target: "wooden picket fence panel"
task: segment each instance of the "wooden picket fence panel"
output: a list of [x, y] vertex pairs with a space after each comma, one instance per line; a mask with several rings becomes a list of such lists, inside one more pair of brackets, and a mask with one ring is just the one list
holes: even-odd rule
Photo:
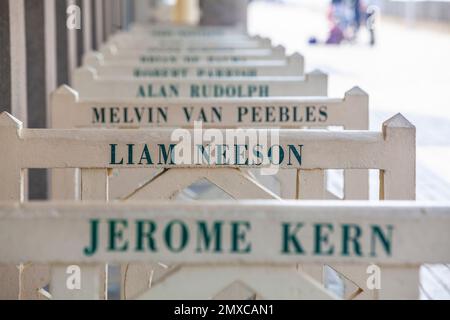
[[153, 65], [147, 65], [143, 63], [130, 63], [114, 60], [105, 60], [102, 54], [93, 52], [84, 55], [83, 66], [95, 68], [99, 77], [111, 77], [158, 78], [179, 78], [212, 77], [256, 77], [260, 76], [264, 77], [277, 76], [301, 76], [304, 72], [304, 62], [303, 57], [299, 54], [294, 54], [286, 58], [286, 61], [278, 60], [260, 60], [240, 62], [236, 62], [230, 65], [229, 61], [213, 63], [205, 62], [202, 64], [196, 64], [190, 63], [175, 65], [171, 64]]
[[[383, 132], [352, 131], [348, 132], [308, 131], [280, 130], [280, 145], [284, 147], [301, 143], [312, 155], [303, 156], [301, 165], [297, 166], [299, 177], [298, 191], [308, 187], [303, 184], [308, 179], [302, 179], [302, 173], [313, 173], [317, 168], [326, 169], [380, 169], [380, 199], [415, 199], [415, 128], [399, 114], [383, 124]], [[136, 147], [144, 141], [153, 141], [158, 144], [170, 145], [170, 131], [158, 130], [98, 130], [64, 130], [22, 129], [20, 123], [4, 112], [1, 117], [2, 128], [2, 139], [10, 153], [1, 155], [9, 165], [3, 168], [2, 176], [12, 183], [2, 185], [2, 194], [6, 200], [23, 200], [23, 180], [21, 172], [27, 168], [83, 168], [81, 176], [90, 176], [89, 170], [100, 171], [107, 181], [107, 169], [127, 167], [136, 167], [131, 165], [120, 166], [109, 164], [111, 144], [129, 144], [136, 140]], [[157, 192], [161, 192], [162, 198], [171, 198], [180, 188], [180, 180], [190, 184], [202, 177], [209, 178], [229, 192], [234, 191], [239, 196], [239, 184], [246, 183], [243, 192], [251, 192], [252, 188], [246, 188], [253, 185], [258, 199], [264, 193], [273, 198], [274, 197], [255, 181], [231, 168], [243, 168], [239, 165], [234, 165], [221, 169], [212, 169], [211, 164], [202, 169], [189, 169], [190, 165], [184, 169], [170, 164], [164, 165], [150, 164], [143, 167], [157, 167], [169, 169], [131, 194], [133, 198], [150, 196], [158, 198]], [[95, 184], [99, 184], [99, 179], [87, 179]], [[84, 188], [82, 179], [82, 190], [91, 190], [96, 188]], [[165, 181], [163, 189], [157, 181]], [[411, 294], [411, 286], [404, 291]], [[282, 163], [281, 168], [290, 167]], [[405, 271], [404, 275], [409, 277], [410, 273]], [[197, 171], [193, 176], [187, 173]], [[176, 182], [172, 187], [168, 182]], [[411, 270], [413, 274], [418, 270]]]

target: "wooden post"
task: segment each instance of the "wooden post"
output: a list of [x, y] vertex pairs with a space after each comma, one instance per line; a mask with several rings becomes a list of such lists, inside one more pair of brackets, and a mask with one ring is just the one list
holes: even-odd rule
[[[25, 16], [27, 67], [27, 96], [29, 108], [27, 114], [27, 122], [29, 127], [38, 128], [45, 128], [48, 122], [47, 116], [51, 113], [47, 110], [48, 94], [56, 88], [56, 49], [55, 28], [56, 20], [55, 16], [56, 12], [54, 0], [37, 1], [25, 0], [24, 4]], [[48, 277], [48, 270], [47, 266], [22, 265], [21, 268], [19, 295], [20, 299], [41, 299], [45, 298], [38, 291], [46, 284]], [[28, 198], [33, 199], [47, 199], [47, 174], [46, 170], [34, 170], [29, 172], [29, 193]]]
[[56, 43], [57, 77], [57, 85], [69, 84], [69, 44], [68, 33], [66, 24], [67, 20], [67, 1], [55, 1], [56, 21]]
[[[353, 297], [357, 299], [375, 299], [376, 297], [372, 292], [366, 289], [367, 274], [365, 268], [361, 266], [349, 266], [333, 265], [330, 267], [344, 277], [344, 297], [347, 298]], [[346, 125], [345, 129], [352, 130], [369, 130], [369, 123], [368, 94], [358, 87], [354, 87], [345, 94], [345, 98], [349, 105], [348, 114], [352, 116], [348, 118], [350, 122]], [[350, 169], [344, 171], [344, 200], [368, 200], [370, 188], [369, 181], [369, 170], [360, 170]], [[355, 293], [355, 286], [358, 287]], [[356, 119], [359, 121], [351, 121]]]
[[[84, 299], [98, 300], [99, 299], [107, 299], [107, 265], [84, 265], [80, 266], [81, 285], [81, 289], [70, 289], [66, 286], [67, 272], [68, 266], [54, 266], [51, 271], [50, 290], [53, 299], [75, 300]], [[83, 169], [81, 175], [81, 192], [83, 201], [92, 200], [108, 200], [108, 178], [106, 169]]]
[[56, 30], [57, 26], [56, 13], [56, 0], [45, 0], [44, 5], [44, 15], [45, 47], [45, 62], [46, 70], [45, 74], [46, 80], [46, 125], [50, 124], [51, 114], [49, 99], [50, 94], [56, 89], [57, 85], [57, 37]]
[[[349, 102], [350, 107], [348, 111], [350, 116], [349, 119], [357, 119], [359, 120], [347, 125], [345, 129], [350, 130], [368, 130], [369, 126], [368, 101], [369, 97], [367, 93], [357, 87], [355, 87], [346, 93], [345, 97]], [[369, 170], [351, 170], [344, 170], [344, 200], [369, 200]]]
[[[26, 47], [25, 37], [24, 6], [23, 0], [0, 0], [0, 55], [2, 58], [2, 63], [0, 63], [0, 111], [6, 111], [26, 120], [27, 111], [26, 88]], [[23, 185], [23, 176], [21, 171], [14, 167], [14, 163], [8, 159], [3, 159], [7, 154], [2, 154], [2, 164], [8, 164], [13, 166], [6, 171], [11, 177], [3, 177], [9, 182], [0, 184], [0, 199], [4, 201], [9, 200], [23, 201], [24, 194]], [[0, 265], [0, 299], [4, 300], [7, 299], [11, 300], [19, 298], [19, 289], [20, 267], [15, 265]], [[13, 119], [3, 114], [0, 117], [0, 131], [2, 136], [5, 134], [12, 134], [12, 130], [17, 132], [19, 124]]]
[[[397, 114], [383, 123], [383, 136], [388, 145], [386, 154], [387, 170], [380, 170], [380, 200], [415, 200], [415, 193], [416, 183], [415, 179], [416, 169], [416, 153], [415, 140], [416, 134], [415, 127], [406, 119], [401, 114]], [[362, 289], [356, 299], [418, 299], [419, 295], [419, 272], [420, 266], [399, 267], [383, 266], [379, 265], [381, 272], [381, 290], [372, 290], [368, 289], [366, 283], [368, 275], [364, 267], [340, 265], [333, 265], [333, 268], [349, 279]], [[351, 294], [346, 287], [346, 294], [347, 298]]]
[[[389, 146], [389, 169], [380, 172], [381, 179], [380, 184], [380, 200], [415, 200], [416, 196], [416, 128], [405, 118], [401, 114], [397, 114], [383, 123], [383, 134], [385, 139]], [[401, 154], [397, 150], [402, 150]]]
[[[109, 193], [108, 186], [108, 169], [87, 169], [81, 170], [81, 201], [98, 200], [107, 202]], [[84, 279], [89, 283], [98, 283], [98, 287], [91, 287], [92, 291], [83, 290], [83, 287], [81, 290], [84, 297], [92, 297], [104, 300], [107, 300], [108, 276], [108, 264], [103, 265], [85, 266], [82, 270], [84, 273]]]
[[[297, 178], [296, 199], [303, 200], [324, 200], [326, 188], [326, 179], [324, 170], [316, 169], [318, 170], [296, 170], [297, 174]], [[323, 270], [324, 266], [320, 264], [302, 264], [297, 266], [298, 270], [307, 274], [313, 278], [320, 283], [323, 283], [324, 280], [323, 275]], [[293, 170], [285, 170], [288, 171], [295, 171]]]
[[[5, 182], [0, 184], [0, 201], [15, 201], [24, 202], [24, 186], [23, 171], [16, 166], [16, 161], [8, 157], [10, 156], [8, 152], [2, 152], [0, 155], [0, 160], [3, 166], [7, 166], [2, 173], [2, 178]], [[20, 271], [24, 266], [8, 265], [0, 265], [0, 299], [4, 299], [15, 300], [20, 298]], [[4, 139], [13, 141], [22, 127], [22, 123], [13, 118], [6, 113], [2, 113], [0, 116], [0, 136]], [[0, 1], [1, 6], [5, 4]]]
[[[50, 195], [52, 200], [80, 200], [80, 175], [78, 169], [53, 169], [51, 173], [51, 191]], [[77, 101], [78, 97], [76, 93], [67, 86], [63, 85], [52, 93], [51, 98], [52, 112], [51, 127], [57, 129], [68, 128], [69, 126], [62, 125], [61, 120], [64, 119], [62, 113], [61, 106], [67, 106], [72, 105]]]

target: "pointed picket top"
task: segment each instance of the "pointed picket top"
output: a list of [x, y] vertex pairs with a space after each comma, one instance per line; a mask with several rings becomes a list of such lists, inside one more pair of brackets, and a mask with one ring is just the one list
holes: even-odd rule
[[415, 126], [400, 113], [397, 113], [397, 114], [385, 121], [382, 126], [383, 130], [383, 134], [384, 138], [386, 138], [388, 130], [393, 128], [396, 129], [400, 128], [405, 129], [415, 130]]
[[87, 66], [79, 68], [77, 68], [74, 72], [74, 78], [93, 79], [95, 79], [97, 75], [97, 73], [95, 69]]
[[63, 96], [67, 98], [71, 97], [71, 99], [75, 101], [78, 100], [79, 96], [78, 92], [70, 87], [70, 86], [64, 84], [57, 88], [52, 94], [52, 96]]
[[305, 57], [298, 52], [296, 52], [294, 53], [287, 58], [292, 61], [292, 60], [303, 61], [304, 58]]
[[114, 44], [110, 44], [109, 47], [112, 54], [117, 54], [119, 50], [117, 46]]
[[328, 76], [328, 74], [327, 74], [322, 71], [318, 69], [314, 69], [314, 70], [306, 74], [305, 77], [306, 79], [311, 78], [321, 79], [322, 78], [327, 78]]
[[295, 53], [291, 55], [287, 58], [287, 62], [290, 68], [294, 70], [295, 69], [299, 76], [304, 74], [304, 59], [302, 55], [296, 52], [297, 53]]
[[102, 65], [104, 63], [104, 59], [102, 54], [98, 52], [87, 52], [83, 57], [83, 65], [87, 66], [91, 66], [94, 67]]
[[347, 96], [351, 95], [352, 96], [368, 96], [368, 93], [363, 90], [358, 86], [354, 86], [352, 89], [348, 90], [345, 94]]
[[269, 38], [265, 37], [261, 37], [260, 40], [260, 42], [265, 44], [270, 45], [272, 44], [272, 40]]
[[286, 48], [284, 46], [280, 45], [279, 45], [273, 48], [274, 53], [275, 52], [278, 52], [284, 55], [286, 51]]
[[298, 52], [293, 53], [290, 57], [299, 58], [303, 59], [304, 56]]
[[72, 80], [72, 84], [75, 89], [80, 92], [82, 92], [82, 88], [86, 88], [84, 87], [91, 85], [89, 84], [97, 78], [97, 71], [94, 69], [90, 67], [82, 67], [74, 70], [71, 80]]
[[14, 128], [18, 130], [22, 129], [23, 125], [23, 123], [19, 120], [7, 112], [2, 112], [0, 115], [0, 127], [7, 127]]
[[114, 49], [115, 48], [118, 49], [116, 48], [120, 47], [120, 40], [118, 39], [121, 39], [116, 37], [110, 40], [111, 47], [112, 45]]
[[400, 113], [397, 113], [397, 114], [385, 121], [383, 124], [384, 127], [393, 128], [414, 128], [416, 127]]
[[109, 55], [113, 54], [113, 52], [111, 46], [107, 44], [103, 44], [99, 49], [99, 52], [105, 55], [105, 54]]
[[117, 47], [111, 44], [105, 44], [101, 46], [99, 51], [104, 57], [108, 57], [116, 55], [118, 51]]

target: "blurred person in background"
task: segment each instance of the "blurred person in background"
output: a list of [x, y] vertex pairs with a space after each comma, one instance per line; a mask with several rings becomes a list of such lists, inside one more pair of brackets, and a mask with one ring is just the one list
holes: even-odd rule
[[332, 0], [329, 9], [328, 15], [328, 19], [330, 23], [330, 29], [328, 39], [326, 40], [326, 44], [339, 44], [345, 39], [344, 31], [346, 27], [345, 6], [344, 0]]
[[356, 41], [362, 22], [364, 21], [369, 32], [371, 45], [375, 45], [375, 38], [374, 21], [377, 10], [376, 1], [366, 0], [331, 0], [331, 2], [328, 13], [328, 19], [330, 23], [330, 29], [328, 38], [325, 43], [328, 44], [340, 44], [345, 41], [351, 43]]
[[362, 5], [360, 0], [353, 0], [353, 5], [352, 3], [353, 11], [353, 26], [355, 35], [355, 37], [358, 32], [360, 28], [361, 22]]
[[370, 45], [374, 47], [376, 40], [375, 33], [375, 29], [377, 21], [379, 18], [380, 11], [377, 0], [366, 0], [366, 5], [364, 9], [365, 13], [365, 18], [366, 28], [368, 29], [370, 38]]

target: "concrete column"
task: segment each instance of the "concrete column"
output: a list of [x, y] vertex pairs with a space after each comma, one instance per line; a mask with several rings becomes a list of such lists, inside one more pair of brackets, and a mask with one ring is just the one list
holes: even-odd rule
[[25, 123], [27, 123], [27, 92], [26, 69], [26, 49], [25, 26], [25, 13], [24, 0], [0, 0], [0, 111], [7, 111]]
[[77, 58], [76, 63], [77, 67], [81, 66], [82, 62], [82, 59], [85, 51], [84, 46], [85, 46], [84, 37], [84, 29], [85, 25], [84, 21], [86, 20], [85, 13], [84, 4], [84, 0], [75, 0], [75, 4], [81, 9], [81, 29], [77, 30], [76, 31], [76, 42], [77, 48], [76, 46]]
[[57, 72], [57, 86], [64, 84], [69, 84], [69, 54], [68, 33], [66, 24], [67, 20], [67, 1], [55, 0], [56, 22], [56, 50]]
[[128, 0], [128, 9], [127, 13], [128, 19], [128, 26], [136, 21], [135, 13], [136, 11], [136, 0]]
[[[68, 53], [68, 65], [69, 85], [71, 82], [71, 76], [73, 72], [78, 66], [78, 43], [77, 39], [79, 30], [66, 28], [67, 35]], [[66, 4], [67, 8], [68, 8], [74, 5], [78, 5], [76, 0], [65, 0]], [[67, 19], [67, 15], [67, 14], [63, 16]], [[81, 7], [80, 10], [81, 13]]]
[[248, 0], [200, 0], [200, 10], [201, 12], [200, 25], [234, 26], [236, 27], [240, 27], [245, 30], [247, 29], [247, 12]]
[[96, 33], [95, 40], [95, 49], [99, 49], [102, 44], [105, 40], [104, 15], [104, 0], [95, 0], [95, 35]]
[[104, 2], [104, 23], [105, 35], [105, 39], [107, 40], [113, 32], [113, 0], [108, 0]]
[[118, 0], [120, 1], [121, 9], [121, 25], [123, 30], [128, 30], [129, 25], [131, 22], [130, 11], [131, 13], [131, 0]]
[[123, 29], [128, 31], [129, 25], [135, 21], [135, 0], [121, 0], [122, 2], [122, 21]]
[[[46, 49], [45, 40], [45, 1], [25, 0], [26, 52], [27, 74], [27, 89], [28, 111], [27, 126], [31, 128], [45, 128], [47, 124], [47, 98], [46, 57], [45, 53]], [[46, 170], [29, 170], [28, 176], [29, 182], [28, 196], [30, 200], [41, 200], [47, 198], [47, 174]]]
[[151, 13], [151, 4], [149, 0], [134, 0], [134, 20], [140, 23], [145, 23], [150, 21]]
[[124, 25], [123, 17], [123, 7], [122, 0], [111, 0], [112, 2], [112, 10], [113, 20], [112, 22], [113, 28], [112, 32], [114, 33], [122, 29]]
[[93, 13], [91, 0], [82, 0], [82, 30], [83, 44], [81, 56], [81, 61], [84, 54], [90, 51], [92, 51], [93, 47], [93, 20], [92, 13]]
[[91, 49], [93, 50], [97, 50], [97, 43], [96, 39], [97, 35], [96, 28], [97, 28], [96, 19], [96, 5], [95, 0], [90, 0], [89, 3], [90, 7], [90, 11], [91, 31]]

